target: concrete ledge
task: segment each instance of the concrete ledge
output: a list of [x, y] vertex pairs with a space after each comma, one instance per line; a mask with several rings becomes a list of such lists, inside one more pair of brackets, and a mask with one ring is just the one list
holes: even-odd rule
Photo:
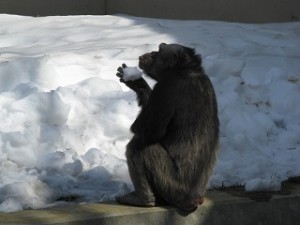
[[151, 225], [149, 224], [164, 225], [227, 225], [251, 225], [255, 224], [264, 225], [294, 225], [299, 223], [300, 219], [300, 184], [294, 184], [289, 187], [290, 194], [286, 195], [274, 195], [270, 201], [266, 202], [257, 202], [247, 198], [230, 195], [224, 192], [214, 191], [208, 193], [205, 203], [195, 212], [187, 216], [181, 216], [174, 208], [160, 208], [162, 207], [147, 208], [131, 207], [119, 205], [115, 203], [89, 204], [38, 210], [30, 210], [11, 213], [0, 213], [0, 225], [35, 225], [40, 224], [55, 225], [100, 225]]

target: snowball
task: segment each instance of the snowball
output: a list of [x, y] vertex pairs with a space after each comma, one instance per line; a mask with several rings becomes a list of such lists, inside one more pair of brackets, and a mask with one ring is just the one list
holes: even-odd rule
[[125, 81], [136, 80], [142, 77], [142, 72], [136, 67], [127, 67], [125, 68], [124, 69], [123, 76], [123, 80]]

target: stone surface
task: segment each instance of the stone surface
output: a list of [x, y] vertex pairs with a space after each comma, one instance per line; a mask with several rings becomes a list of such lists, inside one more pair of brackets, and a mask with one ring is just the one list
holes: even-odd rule
[[175, 209], [168, 207], [155, 207], [149, 208], [125, 206], [113, 202], [111, 203], [88, 204], [76, 205], [64, 207], [57, 207], [40, 210], [29, 210], [12, 213], [0, 213], [0, 225], [35, 225], [39, 224], [56, 225], [109, 225], [148, 225], [153, 224], [160, 225], [224, 225], [228, 224], [233, 225], [237, 224], [250, 225], [256, 224], [263, 225], [296, 225], [300, 220], [300, 184], [293, 184], [288, 187], [289, 195], [273, 195], [269, 201], [256, 202], [246, 197], [240, 197], [231, 195], [224, 192], [214, 191], [208, 193], [204, 203], [198, 210], [191, 214], [185, 216], [178, 213]]

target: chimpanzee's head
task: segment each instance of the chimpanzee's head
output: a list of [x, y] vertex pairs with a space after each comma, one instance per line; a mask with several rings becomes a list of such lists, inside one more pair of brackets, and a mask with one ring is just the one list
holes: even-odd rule
[[150, 53], [147, 53], [139, 57], [139, 67], [148, 75], [153, 79], [158, 81], [165, 72], [174, 71], [178, 72], [182, 70], [186, 70], [201, 69], [201, 57], [195, 54], [195, 50], [178, 44], [170, 44], [160, 43], [158, 51], [154, 51]]

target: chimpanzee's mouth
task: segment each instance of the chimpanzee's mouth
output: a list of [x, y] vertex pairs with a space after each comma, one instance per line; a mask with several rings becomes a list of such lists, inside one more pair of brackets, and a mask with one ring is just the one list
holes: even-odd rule
[[141, 69], [145, 69], [150, 67], [152, 63], [153, 60], [151, 55], [152, 54], [148, 53], [146, 54], [145, 54], [139, 57], [139, 66]]

